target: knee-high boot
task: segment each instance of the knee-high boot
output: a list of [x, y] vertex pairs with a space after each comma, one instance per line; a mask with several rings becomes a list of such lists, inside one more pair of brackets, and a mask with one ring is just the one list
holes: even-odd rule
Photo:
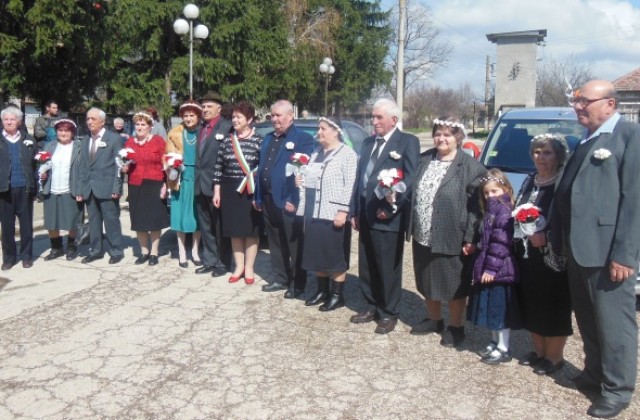
[[317, 277], [317, 290], [316, 294], [312, 296], [312, 297], [305, 301], [305, 306], [311, 306], [319, 304], [323, 302], [328, 298], [329, 292], [329, 277]]
[[330, 311], [341, 307], [345, 305], [343, 295], [344, 282], [338, 282], [332, 279], [331, 286], [331, 292], [328, 299], [326, 300], [324, 304], [320, 306], [319, 311]]

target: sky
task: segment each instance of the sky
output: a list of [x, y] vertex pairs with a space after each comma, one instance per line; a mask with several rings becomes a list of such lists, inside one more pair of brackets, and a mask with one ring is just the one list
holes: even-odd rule
[[[640, 67], [640, 0], [408, 0], [422, 5], [430, 10], [433, 21], [440, 31], [441, 40], [448, 42], [453, 49], [447, 67], [436, 70], [430, 84], [446, 88], [457, 88], [467, 82], [479, 96], [484, 91], [486, 56], [490, 55], [490, 62], [495, 63], [496, 44], [487, 41], [486, 34], [516, 31], [548, 29], [544, 47], [538, 47], [538, 60], [553, 59], [560, 62], [573, 54], [582, 62], [590, 65], [594, 76], [612, 81]], [[398, 4], [397, 0], [382, 0], [382, 8], [386, 10]]]

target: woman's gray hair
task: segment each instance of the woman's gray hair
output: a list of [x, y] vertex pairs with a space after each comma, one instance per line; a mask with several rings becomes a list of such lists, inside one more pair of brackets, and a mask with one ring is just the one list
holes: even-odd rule
[[394, 117], [399, 119], [401, 115], [401, 111], [396, 102], [390, 99], [386, 98], [381, 98], [376, 100], [373, 106], [373, 109], [380, 108], [384, 109], [385, 114], [390, 117]]
[[548, 133], [535, 136], [531, 141], [530, 145], [529, 154], [533, 159], [533, 154], [536, 149], [543, 148], [546, 144], [550, 144], [558, 162], [558, 168], [561, 168], [566, 162], [569, 152], [567, 143], [564, 137], [560, 134]]
[[16, 117], [16, 119], [21, 120], [22, 120], [24, 114], [23, 113], [18, 107], [12, 106], [7, 106], [7, 107], [3, 109], [0, 113], [0, 118], [4, 117], [5, 115], [10, 114]]

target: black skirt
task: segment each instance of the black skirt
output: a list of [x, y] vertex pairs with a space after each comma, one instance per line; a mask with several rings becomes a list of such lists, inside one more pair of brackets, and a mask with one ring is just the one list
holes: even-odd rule
[[221, 213], [222, 233], [224, 237], [234, 238], [259, 237], [259, 213], [252, 207], [253, 197], [245, 192], [241, 194], [236, 191], [239, 183], [236, 179], [231, 182], [227, 182], [223, 179], [220, 185], [220, 207]]
[[308, 271], [318, 272], [341, 273], [347, 271], [349, 266], [350, 242], [351, 227], [347, 224], [342, 228], [335, 228], [332, 221], [306, 218], [304, 224], [304, 237], [302, 267]]
[[128, 190], [128, 197], [131, 226], [131, 230], [137, 232], [158, 231], [169, 226], [169, 219], [166, 201], [160, 198], [163, 181], [158, 181], [145, 179], [140, 186], [134, 185], [129, 185]]

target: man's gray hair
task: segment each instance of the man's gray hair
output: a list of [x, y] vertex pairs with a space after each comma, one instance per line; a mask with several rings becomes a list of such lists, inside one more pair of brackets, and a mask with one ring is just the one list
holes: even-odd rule
[[117, 117], [113, 119], [113, 123], [116, 124], [114, 123], [121, 122], [123, 125], [124, 123], [124, 119], [120, 117]]
[[275, 108], [281, 109], [286, 113], [293, 113], [294, 111], [293, 105], [290, 101], [286, 100], [278, 100], [271, 106], [271, 110], [272, 114]]
[[0, 113], [0, 118], [2, 118], [6, 115], [9, 114], [13, 115], [13, 116], [17, 118], [15, 119], [22, 120], [23, 116], [23, 112], [17, 107], [13, 106], [7, 106], [7, 107], [3, 109]]
[[373, 109], [382, 108], [387, 116], [391, 117], [395, 117], [399, 119], [401, 114], [401, 111], [396, 102], [390, 99], [386, 98], [381, 98], [376, 100], [373, 106]]
[[101, 109], [96, 107], [92, 107], [87, 111], [87, 115], [91, 112], [97, 112], [99, 117], [102, 121], [106, 121], [106, 113], [102, 110]]

